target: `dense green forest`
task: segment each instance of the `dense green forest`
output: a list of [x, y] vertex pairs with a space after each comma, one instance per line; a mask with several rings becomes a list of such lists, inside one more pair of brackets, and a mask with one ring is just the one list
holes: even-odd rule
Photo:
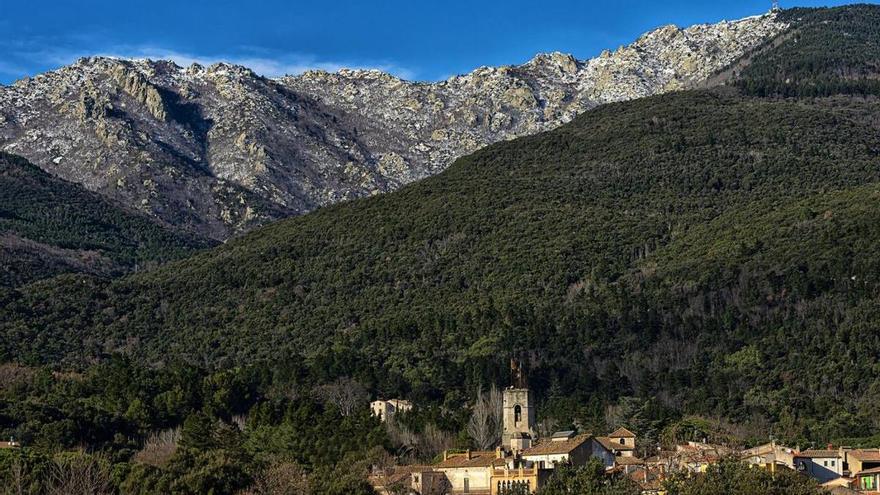
[[145, 215], [129, 211], [79, 186], [51, 176], [20, 157], [0, 151], [0, 286], [14, 286], [68, 272], [82, 272], [107, 276], [121, 274], [136, 267], [147, 268], [161, 262], [184, 257], [214, 243], [161, 226]]
[[750, 54], [746, 58], [755, 57], [739, 74], [735, 84], [750, 94], [761, 96], [825, 96], [836, 94], [880, 95], [880, 6], [863, 4], [827, 9], [814, 9], [798, 8], [782, 11], [777, 20], [790, 24], [791, 28], [758, 49], [758, 55]]
[[[230, 493], [275, 475], [309, 483], [314, 493], [358, 493], [367, 467], [390, 453], [428, 463], [441, 447], [470, 448], [464, 429], [468, 403], [479, 386], [506, 385], [509, 358], [522, 358], [539, 402], [539, 418], [561, 428], [601, 432], [625, 423], [646, 449], [695, 438], [746, 446], [774, 438], [805, 446], [845, 441], [848, 445], [872, 445], [880, 434], [880, 332], [880, 103], [874, 94], [877, 7], [785, 11], [792, 29], [754, 54], [734, 85], [601, 106], [557, 130], [488, 147], [453, 164], [446, 172], [390, 194], [341, 204], [271, 225], [207, 251], [153, 269], [117, 278], [70, 274], [0, 291], [0, 361], [14, 381], [0, 389], [0, 435], [21, 437], [32, 449], [0, 454], [0, 474], [8, 479], [17, 464], [33, 474], [58, 468], [57, 451], [85, 447], [88, 465], [105, 472], [115, 490]], [[774, 493], [816, 493], [799, 478], [769, 477], [726, 463], [694, 480], [674, 480], [669, 493], [748, 493], [756, 485]], [[410, 398], [418, 408], [398, 430], [384, 428], [367, 416], [366, 401], [373, 396]], [[552, 486], [559, 494], [576, 485], [586, 493], [629, 493], [628, 481], [601, 479], [589, 468], [563, 471]], [[155, 461], [152, 446], [175, 431], [175, 447]], [[134, 260], [142, 255], [124, 242], [105, 241]], [[143, 242], [149, 253], [162, 252], [162, 243]], [[82, 232], [58, 230], [61, 240]]]
[[716, 415], [755, 426], [756, 433], [771, 423], [793, 441], [876, 434], [876, 406], [869, 399], [876, 382], [877, 227], [880, 138], [866, 115], [877, 115], [875, 102], [853, 97], [785, 102], [745, 98], [720, 92], [687, 92], [601, 107], [557, 131], [496, 145], [456, 162], [447, 172], [391, 194], [329, 208], [268, 227], [191, 258], [117, 280], [64, 277], [3, 294], [2, 356], [23, 362], [82, 364], [116, 351], [157, 366], [171, 359], [217, 368], [263, 361], [301, 360], [314, 370], [318, 382], [350, 375], [377, 393], [458, 406], [479, 383], [505, 383], [507, 358], [521, 355], [530, 365], [533, 384], [545, 397], [551, 415], [588, 422], [591, 411], [625, 397], [655, 398], [660, 406], [689, 413]]

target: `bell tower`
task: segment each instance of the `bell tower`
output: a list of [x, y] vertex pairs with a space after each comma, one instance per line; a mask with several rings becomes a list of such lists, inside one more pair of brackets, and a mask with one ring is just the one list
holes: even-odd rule
[[511, 386], [503, 391], [503, 422], [502, 445], [506, 448], [522, 449], [528, 447], [535, 436], [536, 413], [535, 405], [520, 363], [511, 358]]

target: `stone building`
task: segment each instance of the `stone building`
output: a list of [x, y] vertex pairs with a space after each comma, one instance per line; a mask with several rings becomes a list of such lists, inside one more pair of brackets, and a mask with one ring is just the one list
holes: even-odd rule
[[502, 446], [507, 449], [522, 450], [531, 446], [531, 442], [536, 438], [536, 409], [533, 396], [527, 385], [526, 380], [520, 365], [512, 359], [511, 364], [512, 385], [503, 391], [502, 432]]
[[370, 404], [372, 414], [377, 417], [383, 422], [398, 412], [403, 412], [412, 410], [413, 406], [411, 402], [399, 399], [391, 399], [389, 400], [379, 400], [375, 401]]

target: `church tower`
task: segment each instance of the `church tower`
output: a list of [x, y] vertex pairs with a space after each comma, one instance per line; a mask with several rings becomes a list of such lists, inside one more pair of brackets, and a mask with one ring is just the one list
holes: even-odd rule
[[525, 379], [520, 363], [512, 359], [511, 364], [512, 385], [503, 391], [503, 425], [502, 444], [506, 449], [521, 450], [529, 447], [535, 435], [536, 413], [534, 401]]

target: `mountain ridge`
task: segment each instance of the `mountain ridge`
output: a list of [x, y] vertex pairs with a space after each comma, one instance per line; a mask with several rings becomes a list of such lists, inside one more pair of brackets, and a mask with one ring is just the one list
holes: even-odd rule
[[490, 143], [551, 129], [598, 104], [690, 87], [787, 26], [770, 14], [732, 22], [699, 25], [684, 29], [667, 26], [643, 35], [633, 44], [585, 61], [558, 53], [540, 54], [522, 65], [480, 69], [436, 83], [412, 83], [378, 71], [343, 70], [335, 74], [315, 72], [269, 80], [244, 67], [227, 64], [181, 67], [166, 61], [137, 61], [85, 57], [69, 67], [0, 87], [0, 149], [25, 156], [41, 168], [171, 223], [221, 240], [267, 222], [345, 200], [390, 191], [443, 170], [452, 160]]

